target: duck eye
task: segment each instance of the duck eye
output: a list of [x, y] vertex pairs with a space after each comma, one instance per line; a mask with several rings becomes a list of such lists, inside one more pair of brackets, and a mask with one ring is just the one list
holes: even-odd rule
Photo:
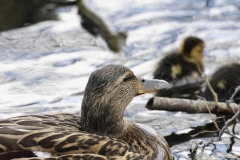
[[125, 83], [128, 79], [128, 77], [124, 77], [123, 80]]
[[145, 83], [145, 80], [143, 79], [140, 81], [143, 83]]

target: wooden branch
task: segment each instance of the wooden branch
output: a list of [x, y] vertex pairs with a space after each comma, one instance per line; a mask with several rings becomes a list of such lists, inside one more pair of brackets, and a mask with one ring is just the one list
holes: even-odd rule
[[204, 78], [204, 80], [207, 85], [207, 86], [212, 94], [215, 102], [215, 105], [218, 106], [218, 95], [217, 94], [213, 89], [208, 80], [206, 76], [206, 73], [203, 78]]
[[95, 35], [100, 34], [107, 43], [109, 48], [113, 51], [116, 52], [120, 52], [122, 48], [122, 47], [125, 43], [126, 37], [126, 33], [121, 32], [117, 32], [112, 24], [107, 21], [107, 20], [100, 16], [101, 15], [91, 8], [91, 1], [87, 0], [79, 0], [78, 3], [79, 13], [82, 17], [83, 22], [82, 23], [83, 27], [95, 36]]
[[184, 99], [170, 98], [154, 97], [150, 104], [148, 104], [148, 109], [157, 110], [177, 111], [182, 111], [192, 113], [207, 113], [208, 111], [208, 107], [207, 109], [206, 104], [207, 102], [207, 104], [209, 108], [212, 113], [229, 114], [234, 114], [233, 110], [231, 109], [232, 107], [236, 113], [238, 110], [238, 105], [234, 103], [231, 104], [231, 107], [231, 108], [229, 108], [226, 103], [222, 103], [220, 102], [218, 103], [218, 107], [216, 107], [215, 102], [206, 101], [206, 102], [199, 100], [192, 100]]
[[217, 130], [213, 131], [204, 130], [194, 135], [191, 135], [191, 137], [194, 137], [200, 135], [198, 134], [208, 133], [206, 132], [211, 133], [216, 133], [220, 131], [220, 130], [216, 122], [216, 119], [213, 119], [212, 114], [207, 103], [206, 99], [202, 97], [197, 96], [200, 98], [204, 100], [206, 107], [207, 108], [212, 121], [214, 124]]
[[[234, 103], [234, 100], [233, 100], [238, 92], [240, 91], [240, 86], [238, 86], [235, 90], [233, 94], [232, 95], [229, 100], [226, 101], [226, 102], [229, 108], [230, 106], [230, 108], [232, 107], [228, 104], [233, 103]], [[235, 111], [234, 113], [236, 113]]]
[[238, 86], [235, 90], [231, 97], [230, 98], [227, 102], [228, 104], [234, 102], [234, 100], [233, 100], [238, 92], [240, 91], [240, 86]]
[[[227, 129], [228, 133], [231, 134], [228, 129], [227, 127], [230, 126], [231, 123], [235, 121], [236, 121], [237, 118], [240, 114], [240, 105], [239, 103], [239, 108], [237, 112], [237, 113], [234, 111], [233, 111], [235, 115], [225, 123], [224, 127], [222, 128], [219, 134], [218, 140], [221, 140], [221, 137], [224, 131]], [[238, 86], [235, 90], [230, 99], [226, 104], [227, 104], [228, 107], [229, 105], [233, 100], [233, 99], [235, 96], [240, 90], [240, 86]], [[230, 107], [234, 110], [234, 107], [233, 109], [231, 105]]]
[[[240, 138], [233, 134], [229, 131], [228, 126], [230, 126], [237, 118], [240, 114], [240, 104], [237, 106], [239, 107], [237, 112], [237, 114], [235, 110], [237, 104], [234, 103], [234, 108], [233, 106], [229, 106], [232, 101], [233, 103], [233, 99], [237, 93], [238, 92], [240, 91], [240, 86], [238, 86], [235, 90], [235, 91], [231, 97], [229, 101], [228, 100], [225, 107], [230, 107], [233, 112], [234, 116], [226, 122], [224, 116], [223, 119], [225, 124], [223, 128], [220, 130], [215, 120], [212, 118], [211, 113], [211, 112], [207, 103], [205, 99], [206, 98], [203, 98], [212, 120], [215, 125], [215, 126], [217, 129], [217, 131], [208, 131], [204, 130], [203, 132], [200, 132], [192, 136], [193, 137], [200, 134], [208, 132], [219, 132], [219, 134], [218, 138], [214, 139], [215, 138], [211, 138], [209, 142], [206, 142], [202, 143], [202, 142], [198, 144], [197, 143], [193, 143], [190, 150], [190, 154], [191, 158], [195, 160], [196, 159], [202, 159], [203, 151], [204, 153], [204, 148], [210, 144], [214, 144], [212, 143], [221, 141], [221, 137], [223, 134], [225, 130], [227, 130], [226, 133], [237, 139], [240, 139]], [[198, 148], [201, 148], [201, 150], [199, 154], [197, 156], [196, 153]], [[216, 100], [215, 103], [217, 103], [220, 105]], [[207, 87], [211, 87], [210, 85]], [[200, 98], [202, 98], [201, 96]], [[219, 118], [218, 116], [217, 118]]]
[[205, 130], [201, 131], [193, 135], [189, 135], [193, 138], [201, 134], [208, 133], [217, 133], [221, 130], [217, 130], [219, 129], [213, 131]]

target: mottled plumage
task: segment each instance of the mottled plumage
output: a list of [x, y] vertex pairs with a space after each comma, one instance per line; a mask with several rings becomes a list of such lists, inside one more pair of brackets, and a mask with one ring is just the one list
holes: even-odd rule
[[[213, 89], [218, 95], [218, 98], [219, 102], [224, 102], [227, 100], [229, 100], [231, 96], [234, 92], [236, 87], [240, 86], [240, 64], [236, 63], [231, 64], [225, 65], [217, 69], [213, 74], [209, 82]], [[206, 88], [204, 95], [204, 97], [208, 100], [212, 101], [214, 100], [212, 94], [208, 88]], [[240, 103], [240, 93], [237, 93], [237, 94], [234, 99], [234, 100], [236, 103]]]
[[[170, 54], [169, 54], [165, 57], [158, 63], [158, 66], [154, 73], [154, 79], [163, 79], [167, 81], [172, 83], [174, 87], [175, 86], [176, 86], [180, 79], [187, 78], [185, 79], [192, 77], [191, 78], [195, 76], [197, 80], [202, 73], [203, 70], [204, 69], [194, 63], [185, 59], [185, 58], [182, 54], [176, 53], [172, 53]], [[191, 81], [191, 79], [188, 80]]]
[[159, 91], [156, 96], [164, 97], [185, 98], [191, 98], [196, 97], [191, 95], [193, 93], [200, 90], [201, 86], [201, 75], [204, 69], [202, 61], [203, 54], [204, 42], [200, 39], [196, 37], [187, 37], [183, 42], [178, 52], [169, 53], [162, 59], [158, 63], [153, 75], [154, 75], [154, 79], [163, 79], [169, 82], [171, 84], [167, 90]]
[[[146, 160], [151, 160], [158, 159], [168, 160], [172, 159], [171, 153], [168, 145], [164, 138], [155, 130], [147, 126], [126, 122], [123, 118], [123, 113], [128, 104], [135, 96], [149, 92], [152, 92], [167, 87], [166, 81], [154, 80], [150, 81], [136, 78], [132, 71], [125, 67], [114, 65], [108, 65], [92, 73], [87, 84], [82, 104], [81, 116], [66, 113], [50, 115], [33, 115], [14, 117], [0, 121], [0, 160], [7, 160], [13, 158], [18, 158], [22, 160], [93, 160], [112, 160], [116, 159], [137, 160], [141, 159]], [[51, 158], [35, 157], [35, 151], [51, 153]]]

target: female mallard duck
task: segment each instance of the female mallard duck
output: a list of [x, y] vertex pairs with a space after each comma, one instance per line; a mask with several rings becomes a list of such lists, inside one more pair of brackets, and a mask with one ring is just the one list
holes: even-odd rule
[[[240, 84], [240, 64], [236, 63], [231, 64], [225, 65], [216, 70], [212, 76], [209, 82], [213, 89], [218, 95], [218, 101], [221, 102], [225, 102], [225, 101], [230, 99], [231, 96], [234, 92], [236, 87], [237, 88]], [[214, 100], [212, 94], [208, 88], [207, 87], [204, 93], [204, 96], [207, 100], [212, 101]], [[234, 99], [235, 103], [240, 103], [240, 93], [237, 93]]]
[[[113, 159], [118, 159], [135, 160], [143, 159], [147, 160], [160, 159], [168, 160], [172, 159], [171, 153], [168, 145], [164, 138], [155, 130], [149, 127], [142, 125], [128, 122], [123, 119], [123, 114], [126, 107], [135, 96], [156, 91], [162, 88], [167, 88], [168, 82], [161, 80], [152, 80], [138, 79], [131, 70], [123, 66], [113, 65], [108, 65], [92, 73], [88, 81], [82, 103], [81, 116], [63, 113], [64, 114], [46, 115], [34, 115], [15, 117], [0, 121], [0, 160], [7, 160], [13, 158], [19, 158], [22, 160], [66, 160], [81, 159], [85, 160], [94, 159], [102, 160]], [[21, 158], [24, 157], [34, 157], [34, 151], [46, 152], [51, 153], [52, 158]]]

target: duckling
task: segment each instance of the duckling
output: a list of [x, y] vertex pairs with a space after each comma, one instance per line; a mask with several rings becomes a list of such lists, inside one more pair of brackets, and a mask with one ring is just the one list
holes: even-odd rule
[[162, 59], [158, 62], [157, 67], [153, 75], [154, 75], [154, 79], [163, 79], [169, 82], [170, 84], [169, 89], [167, 90], [157, 92], [157, 96], [170, 97], [176, 97], [180, 96], [181, 99], [181, 96], [177, 94], [180, 94], [187, 93], [189, 89], [191, 89], [193, 85], [188, 85], [198, 82], [201, 75], [204, 70], [204, 67], [202, 61], [203, 57], [204, 41], [196, 37], [194, 37], [190, 36], [185, 39], [184, 40], [179, 50], [179, 52], [174, 52], [169, 54]]
[[[190, 36], [185, 38], [178, 52], [172, 52], [168, 54], [162, 59], [157, 63], [156, 69], [153, 74], [154, 79], [163, 79], [169, 82], [169, 87], [165, 90], [161, 90], [154, 96], [163, 97], [182, 98], [193, 99], [197, 99], [196, 94], [202, 94], [201, 88], [202, 80], [201, 75], [204, 70], [204, 66], [202, 61], [203, 57], [204, 41], [196, 37]], [[152, 109], [153, 102], [153, 98], [150, 98], [145, 107], [149, 109]]]
[[[218, 95], [218, 101], [221, 102], [225, 102], [225, 101], [230, 99], [231, 96], [234, 92], [236, 87], [237, 88], [240, 84], [240, 64], [236, 63], [231, 63], [233, 64], [228, 64], [221, 67], [214, 72], [209, 82], [213, 89]], [[207, 87], [204, 93], [204, 98], [205, 96], [206, 100], [213, 101], [214, 99], [212, 95], [212, 94], [208, 88]], [[240, 93], [237, 93], [234, 99], [235, 104], [236, 103], [240, 103]]]
[[[13, 158], [20, 158], [20, 160], [53, 160], [92, 159], [105, 160], [109, 159], [144, 160], [171, 160], [172, 156], [168, 145], [164, 138], [153, 128], [140, 124], [128, 122], [123, 119], [124, 110], [134, 97], [142, 94], [155, 92], [160, 89], [168, 87], [168, 83], [163, 80], [149, 80], [137, 78], [131, 70], [126, 67], [117, 65], [107, 65], [95, 71], [90, 76], [85, 91], [82, 103], [81, 116], [65, 113], [50, 115], [31, 115], [15, 117], [0, 121], [0, 160], [7, 160]], [[50, 158], [43, 158], [39, 157], [31, 158], [36, 151], [39, 152], [47, 152], [52, 154]]]

